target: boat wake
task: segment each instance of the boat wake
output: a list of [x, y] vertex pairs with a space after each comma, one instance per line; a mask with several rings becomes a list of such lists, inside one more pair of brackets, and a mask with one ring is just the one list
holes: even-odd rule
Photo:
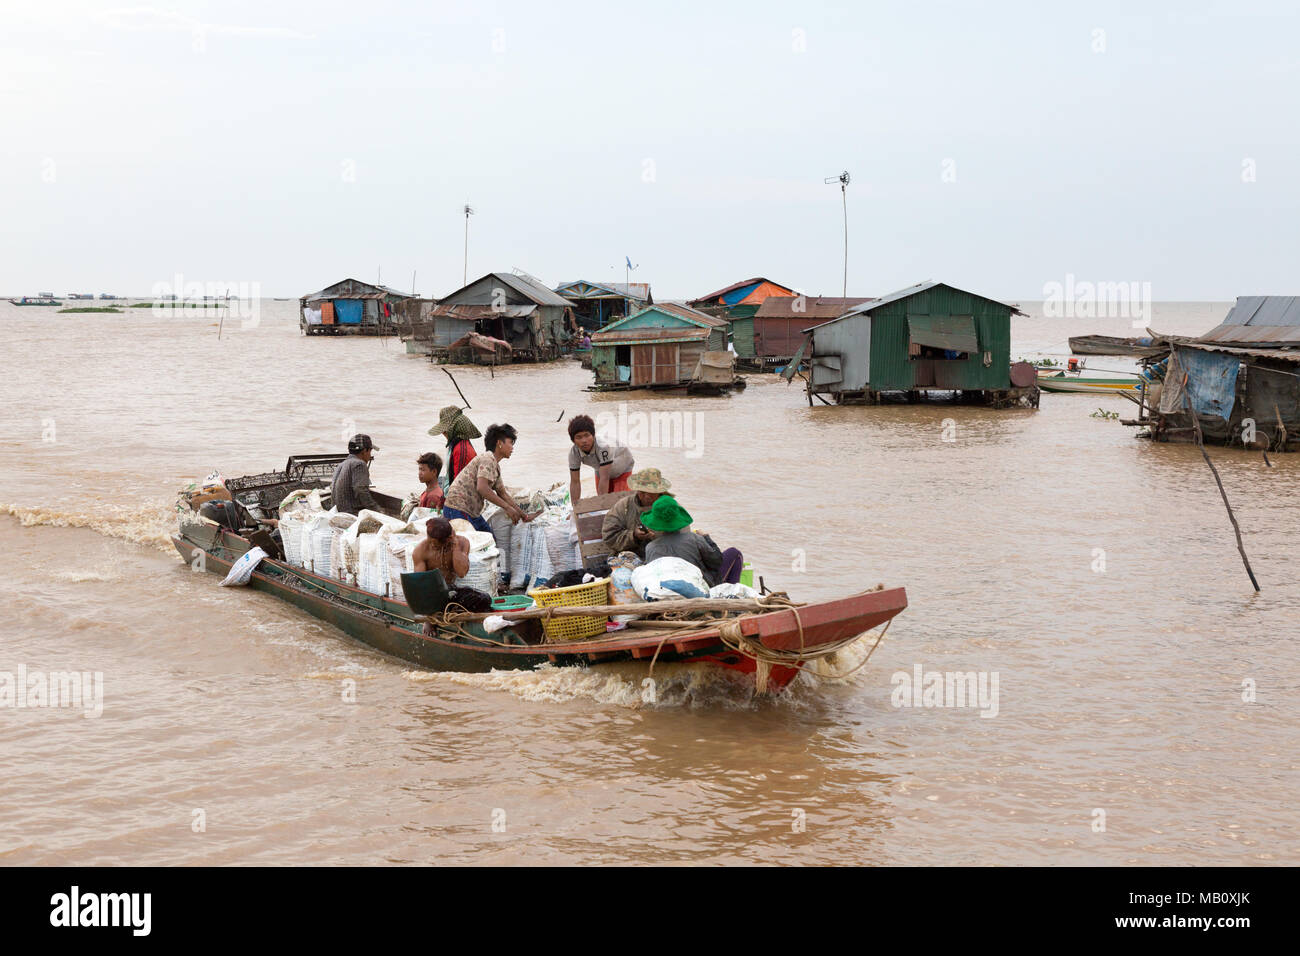
[[631, 709], [717, 705], [745, 708], [754, 705], [753, 680], [704, 664], [658, 663], [651, 676], [645, 662], [607, 663], [594, 668], [545, 664], [533, 670], [495, 670], [485, 673], [407, 671], [404, 676], [415, 682], [445, 683], [509, 693], [523, 700], [539, 703], [561, 703], [582, 700]]
[[101, 534], [133, 543], [152, 546], [164, 552], [172, 551], [170, 537], [175, 525], [175, 513], [171, 502], [156, 502], [133, 508], [107, 504], [97, 505], [94, 513], [68, 512], [42, 507], [32, 508], [0, 504], [0, 514], [14, 517], [25, 527], [44, 526], [70, 528], [85, 528]]
[[812, 662], [778, 697], [755, 694], [753, 675], [745, 675], [708, 664], [657, 663], [651, 675], [645, 662], [602, 664], [595, 668], [543, 665], [533, 670], [493, 670], [486, 673], [407, 671], [403, 675], [413, 682], [450, 684], [508, 693], [526, 701], [540, 703], [565, 703], [579, 699], [630, 709], [713, 707], [752, 709], [762, 704], [801, 707], [821, 688], [829, 686], [866, 687], [870, 666], [860, 667], [875, 643], [878, 632], [872, 632], [830, 658]]

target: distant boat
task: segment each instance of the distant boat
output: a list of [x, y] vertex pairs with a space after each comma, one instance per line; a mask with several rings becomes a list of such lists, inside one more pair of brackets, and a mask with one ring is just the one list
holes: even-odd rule
[[94, 294], [88, 293], [71, 293], [66, 297], [71, 300], [92, 300], [95, 298]]
[[1146, 357], [1157, 355], [1167, 351], [1167, 347], [1153, 345], [1150, 337], [1127, 338], [1098, 335], [1089, 335], [1069, 338], [1071, 353], [1078, 355], [1096, 355]]
[[25, 296], [9, 300], [11, 304], [18, 306], [62, 306], [62, 302], [53, 298], [52, 294], [43, 293], [38, 296], [33, 297]]
[[101, 300], [116, 300], [122, 297], [111, 294], [102, 293], [97, 297]]
[[1040, 389], [1052, 392], [1083, 392], [1109, 394], [1126, 393], [1137, 393], [1142, 380], [1136, 376], [1132, 378], [1112, 378], [1082, 377], [1076, 372], [1059, 371], [1048, 369], [1039, 369], [1037, 383]]

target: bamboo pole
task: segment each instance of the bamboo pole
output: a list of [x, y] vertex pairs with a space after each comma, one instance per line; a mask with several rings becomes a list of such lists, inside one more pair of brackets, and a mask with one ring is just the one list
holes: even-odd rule
[[[754, 600], [715, 598], [700, 598], [610, 605], [533, 607], [516, 611], [498, 611], [482, 613], [452, 612], [445, 615], [447, 622], [481, 621], [496, 616], [511, 620], [540, 619], [550, 617], [590, 616], [609, 616], [614, 615], [639, 617], [673, 612], [709, 611], [752, 613], [774, 612], [786, 609], [786, 605], [775, 605]], [[440, 623], [445, 616], [440, 615], [416, 615], [415, 619], [421, 621], [427, 620]], [[691, 622], [681, 621], [672, 623], [683, 626]]]
[[1222, 482], [1218, 472], [1204, 448], [1202, 434], [1196, 413], [1191, 405], [1189, 396], [1186, 391], [1186, 377], [1184, 383], [1184, 404], [1192, 419], [1197, 445], [1212, 473], [1222, 497], [1235, 533], [1237, 547], [1243, 561], [1245, 569], [1256, 592], [1261, 590], [1256, 579], [1245, 551], [1239, 526], [1231, 507]]

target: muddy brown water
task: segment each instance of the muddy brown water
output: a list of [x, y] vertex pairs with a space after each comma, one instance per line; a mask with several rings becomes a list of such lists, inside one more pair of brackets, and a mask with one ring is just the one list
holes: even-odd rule
[[[590, 395], [578, 363], [455, 372], [479, 426], [509, 420], [521, 433], [506, 481], [536, 488], [566, 480], [564, 419], [580, 411], [677, 429], [676, 447], [637, 447], [637, 464], [661, 467], [700, 528], [741, 549], [769, 584], [811, 601], [881, 583], [906, 585], [910, 602], [866, 667], [843, 682], [804, 676], [780, 700], [757, 700], [731, 679], [688, 666], [658, 669], [659, 703], [641, 702], [643, 666], [469, 675], [417, 672], [262, 594], [217, 587], [217, 577], [192, 573], [166, 545], [176, 487], [216, 467], [229, 476], [278, 468], [289, 453], [338, 450], [345, 433], [367, 431], [381, 448], [372, 472], [381, 489], [414, 490], [416, 455], [439, 446], [424, 433], [456, 395], [447, 376], [390, 340], [301, 338], [292, 302], [263, 301], [257, 327], [217, 329], [215, 318], [45, 314], [0, 304], [0, 326], [11, 342], [0, 387], [1, 435], [0, 673], [76, 670], [103, 674], [102, 715], [86, 718], [78, 709], [0, 707], [0, 861], [7, 863], [955, 863], [1297, 863], [1300, 457], [1213, 449], [1263, 591], [1250, 590], [1212, 477], [1194, 447], [1136, 442], [1132, 430], [1089, 413], [1134, 408], [1121, 397], [1045, 394], [1038, 411], [929, 405], [809, 409], [801, 391], [769, 378], [728, 399]], [[997, 698], [967, 707], [895, 706], [915, 670], [996, 675]], [[1048, 319], [1029, 304], [1013, 327], [1013, 355], [1064, 354], [1069, 334], [1130, 334], [1129, 320]], [[1218, 323], [1226, 304], [1157, 304], [1151, 324], [1168, 332], [1199, 333]], [[1089, 358], [1090, 368], [1131, 369], [1128, 360]]]

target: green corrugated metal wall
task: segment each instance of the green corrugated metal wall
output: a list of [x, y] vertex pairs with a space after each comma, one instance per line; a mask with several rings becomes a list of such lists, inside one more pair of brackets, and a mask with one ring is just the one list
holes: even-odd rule
[[711, 351], [725, 351], [727, 338], [726, 329], [722, 328], [717, 328], [710, 331], [707, 341], [707, 349]]
[[[906, 315], [971, 315], [974, 319], [980, 348], [964, 362], [945, 363], [946, 381], [940, 387], [959, 389], [1004, 389], [1009, 387], [1010, 313], [1009, 307], [940, 285], [908, 298], [892, 303], [872, 311], [870, 390], [910, 389], [915, 385], [915, 364], [908, 355], [909, 337]], [[992, 352], [992, 364], [987, 368], [983, 366], [983, 351]]]
[[615, 366], [616, 351], [614, 347], [608, 346], [593, 346], [592, 355], [593, 372], [597, 381], [606, 382], [617, 381], [617, 374]]
[[746, 304], [734, 306], [726, 310], [725, 317], [731, 319], [748, 318], [752, 318], [758, 310], [760, 306], [756, 304]]
[[754, 358], [755, 352], [753, 317], [734, 319], [730, 324], [732, 342], [737, 356], [744, 358]]

